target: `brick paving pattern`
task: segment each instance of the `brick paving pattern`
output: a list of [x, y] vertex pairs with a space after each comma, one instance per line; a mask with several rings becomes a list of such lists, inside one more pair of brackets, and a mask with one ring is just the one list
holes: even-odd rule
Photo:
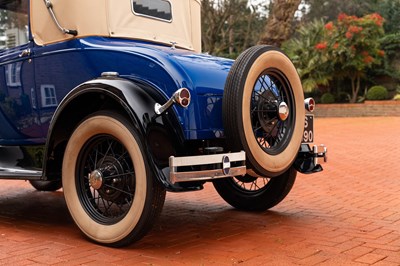
[[325, 143], [329, 149], [329, 161], [323, 173], [311, 175], [299, 175], [292, 191], [282, 203], [269, 211], [261, 213], [248, 213], [235, 210], [225, 203], [217, 194], [211, 184], [206, 184], [204, 191], [178, 194], [169, 193], [161, 217], [149, 235], [139, 242], [126, 248], [114, 249], [93, 244], [85, 239], [74, 224], [69, 215], [61, 192], [37, 192], [25, 181], [0, 181], [0, 265], [194, 265], [396, 265], [400, 265], [400, 117], [376, 117], [372, 118], [320, 118], [315, 122], [316, 143]]

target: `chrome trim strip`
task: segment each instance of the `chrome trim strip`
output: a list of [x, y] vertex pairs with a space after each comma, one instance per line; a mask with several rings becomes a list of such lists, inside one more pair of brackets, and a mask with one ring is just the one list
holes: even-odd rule
[[219, 154], [209, 155], [190, 156], [182, 157], [177, 157], [171, 156], [169, 159], [170, 167], [188, 166], [199, 165], [209, 164], [222, 163], [222, 160], [224, 156], [228, 156], [231, 162], [234, 161], [245, 161], [245, 151], [240, 151], [242, 152], [232, 153]]
[[197, 181], [204, 181], [211, 180], [233, 176], [242, 176], [246, 174], [246, 166], [241, 166], [239, 167], [234, 167], [230, 169], [229, 174], [225, 175], [222, 169], [209, 170], [201, 171], [181, 172], [177, 172], [171, 173], [171, 182], [174, 183], [180, 182]]

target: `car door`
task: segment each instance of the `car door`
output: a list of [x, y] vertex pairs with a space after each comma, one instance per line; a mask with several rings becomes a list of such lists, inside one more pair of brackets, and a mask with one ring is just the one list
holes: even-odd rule
[[37, 110], [36, 95], [34, 80], [34, 66], [32, 58], [32, 42], [30, 42], [28, 15], [28, 0], [13, 1], [7, 0], [0, 0], [0, 126], [0, 145], [22, 145], [43, 142], [43, 134], [40, 125], [40, 121]]

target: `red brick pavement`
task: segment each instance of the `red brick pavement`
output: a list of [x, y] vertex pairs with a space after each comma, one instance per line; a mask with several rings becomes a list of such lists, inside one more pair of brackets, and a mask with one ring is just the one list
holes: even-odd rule
[[217, 195], [210, 183], [203, 191], [179, 194], [169, 193], [161, 217], [150, 234], [138, 243], [123, 249], [107, 248], [88, 242], [73, 223], [66, 208], [62, 192], [48, 193], [35, 191], [28, 183], [21, 181], [0, 181], [0, 265], [164, 265], [369, 265], [400, 265], [400, 118], [383, 117], [377, 118], [321, 118], [316, 121], [315, 129], [318, 143], [325, 143], [329, 148], [329, 161], [323, 173], [299, 176], [292, 191], [280, 205], [265, 213], [247, 213], [234, 210]]

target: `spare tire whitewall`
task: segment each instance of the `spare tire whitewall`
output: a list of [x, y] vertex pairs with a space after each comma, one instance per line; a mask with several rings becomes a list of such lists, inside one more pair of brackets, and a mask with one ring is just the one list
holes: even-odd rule
[[[303, 89], [297, 72], [289, 58], [278, 49], [270, 46], [255, 46], [243, 52], [233, 65], [226, 84], [223, 102], [224, 126], [229, 148], [236, 151], [242, 149], [246, 151], [248, 163], [248, 167], [255, 171], [258, 175], [270, 177], [278, 176], [290, 168], [297, 156], [303, 135], [305, 114]], [[283, 121], [279, 113], [279, 107], [285, 104], [288, 106], [288, 117]], [[275, 136], [266, 138], [263, 134], [270, 134]], [[268, 143], [267, 138], [272, 138], [273, 143]], [[261, 86], [269, 87], [260, 91]], [[258, 114], [254, 115], [255, 110]], [[270, 130], [275, 132], [267, 132]]]

